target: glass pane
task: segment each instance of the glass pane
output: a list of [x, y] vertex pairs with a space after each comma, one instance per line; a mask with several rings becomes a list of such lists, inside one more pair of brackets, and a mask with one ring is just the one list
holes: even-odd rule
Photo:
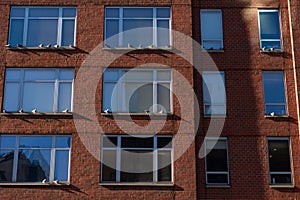
[[76, 8], [64, 8], [63, 11], [63, 17], [76, 17]]
[[25, 17], [25, 8], [13, 7], [11, 9], [11, 14], [10, 12], [11, 17]]
[[117, 102], [117, 98], [111, 98], [113, 97], [113, 91], [115, 95], [114, 96], [119, 97], [118, 95], [117, 88], [115, 88], [116, 84], [114, 83], [104, 83], [103, 90], [103, 102], [102, 109], [103, 111], [107, 109], [109, 109], [110, 112], [118, 112]]
[[119, 46], [119, 34], [118, 36], [119, 30], [119, 20], [106, 20], [105, 35], [105, 40], [106, 38], [105, 44], [106, 44], [113, 47]]
[[137, 112], [143, 113], [143, 112], [152, 110], [153, 102], [153, 84], [133, 83], [126, 83], [125, 86], [125, 99], [124, 106], [128, 109], [125, 109], [126, 112], [139, 113]]
[[161, 70], [157, 71], [157, 79], [160, 81], [170, 81], [171, 79], [171, 72], [169, 71], [159, 71]]
[[62, 25], [62, 33], [61, 46], [65, 46], [74, 45], [75, 26], [75, 21], [73, 20], [63, 20]]
[[104, 136], [106, 137], [102, 137], [103, 141], [103, 147], [117, 148], [117, 142], [118, 138], [116, 137], [110, 136], [108, 137]]
[[[208, 154], [206, 157], [206, 161], [207, 171], [226, 171], [228, 170], [227, 163], [227, 150], [223, 147], [227, 144], [226, 143], [225, 141], [218, 141], [216, 145], [214, 147]], [[207, 142], [207, 150], [210, 150], [211, 147], [209, 142]]]
[[71, 102], [72, 98], [72, 83], [62, 83], [62, 81], [59, 85], [59, 89], [58, 106], [58, 110], [59, 112], [64, 110], [67, 109], [70, 111], [72, 110]]
[[170, 45], [170, 33], [169, 20], [157, 20], [157, 29], [158, 27], [157, 34], [157, 46], [160, 47]]
[[105, 11], [105, 15], [106, 17], [117, 18], [119, 17], [119, 8], [106, 8]]
[[280, 34], [279, 19], [278, 12], [261, 12], [259, 13], [260, 17], [260, 27], [261, 39], [280, 39]]
[[286, 106], [284, 105], [266, 105], [266, 114], [271, 115], [269, 114], [274, 113], [276, 115], [285, 115], [286, 113]]
[[25, 74], [24, 79], [27, 80], [55, 80], [57, 77], [57, 71], [52, 69], [28, 69], [30, 70], [25, 70]]
[[170, 8], [157, 8], [157, 18], [170, 18]]
[[55, 139], [55, 147], [58, 148], [70, 148], [71, 146], [71, 137], [69, 136], [56, 136]]
[[50, 136], [23, 136], [19, 138], [19, 147], [22, 148], [51, 148], [52, 146], [52, 137]]
[[206, 115], [225, 115], [226, 113], [226, 106], [224, 105], [215, 105], [205, 104], [204, 107], [205, 110], [204, 111]]
[[171, 157], [171, 151], [159, 151], [158, 154], [158, 180], [159, 182], [164, 181], [170, 181], [172, 180], [172, 176], [171, 172], [172, 170], [171, 166], [172, 162]]
[[124, 20], [123, 23], [123, 31], [124, 29], [123, 38], [123, 46], [127, 47], [129, 43], [132, 47], [139, 47], [137, 46], [142, 45], [144, 47], [146, 47], [153, 44], [153, 23], [152, 19], [150, 20], [137, 19], [133, 20]]
[[24, 24], [24, 20], [22, 19], [12, 19], [11, 22], [10, 30], [10, 34], [9, 38], [10, 38], [9, 44], [13, 46], [17, 46], [17, 44], [23, 44], [23, 36]]
[[0, 136], [0, 149], [5, 148], [15, 148], [15, 144], [16, 138], [15, 136]]
[[60, 70], [59, 71], [59, 79], [62, 80], [73, 80], [74, 78], [74, 69], [62, 69]]
[[58, 17], [59, 15], [59, 9], [57, 8], [52, 8], [46, 7], [44, 8], [30, 8], [29, 11], [29, 17]]
[[104, 71], [104, 73], [103, 80], [106, 81], [113, 81], [117, 82], [119, 79], [119, 70], [110, 70], [108, 69]]
[[271, 184], [288, 184], [292, 183], [292, 179], [291, 174], [271, 174]]
[[160, 148], [172, 148], [172, 137], [157, 137], [157, 147]]
[[30, 112], [34, 109], [37, 109], [38, 112], [53, 112], [54, 98], [54, 83], [24, 83], [23, 104], [23, 110], [26, 112]]
[[264, 92], [265, 103], [281, 103], [285, 104], [285, 95], [284, 80], [284, 76], [283, 72], [277, 73], [279, 72], [270, 73], [272, 72], [263, 72], [263, 76]]
[[226, 149], [226, 141], [224, 140], [213, 140], [209, 139], [211, 140], [206, 140], [206, 149], [210, 150], [213, 149]]
[[207, 183], [221, 183], [228, 184], [228, 175], [226, 174], [207, 174]]
[[162, 109], [163, 109], [167, 112], [169, 112], [171, 111], [170, 104], [170, 85], [168, 84], [158, 84], [157, 87], [157, 103], [163, 107], [158, 106], [158, 112]]
[[14, 151], [4, 150], [0, 150], [0, 182], [10, 182], [12, 181], [13, 165], [14, 155]]
[[8, 80], [19, 80], [20, 78], [20, 70], [10, 69], [6, 69], [5, 79]]
[[207, 50], [221, 50], [223, 48], [223, 44], [222, 40], [203, 40], [202, 43], [202, 47]]
[[262, 47], [266, 47], [264, 48], [268, 49], [272, 48], [277, 49], [281, 49], [281, 42], [279, 41], [262, 41]]
[[137, 137], [122, 137], [121, 140], [121, 148], [151, 148], [155, 147], [153, 146], [154, 144], [153, 137], [143, 137], [145, 138]]
[[123, 17], [126, 18], [152, 18], [153, 16], [153, 9], [151, 8], [124, 8], [123, 11]]
[[269, 157], [269, 162], [270, 172], [291, 172], [290, 160], [289, 147], [289, 141], [287, 140], [270, 140], [268, 141]]
[[135, 151], [124, 151], [124, 149], [121, 153], [121, 181], [124, 182], [153, 182], [153, 153], [150, 151], [141, 151], [143, 150]]
[[3, 109], [4, 109], [8, 112], [12, 112], [20, 110], [19, 109], [19, 86], [20, 88], [19, 83], [7, 83], [5, 84], [4, 95], [4, 102]]
[[128, 70], [122, 77], [123, 80], [126, 81], [132, 81], [136, 80], [147, 81], [151, 81], [152, 83], [153, 79], [153, 71], [140, 71], [132, 70]]
[[224, 74], [222, 73], [205, 73], [202, 75], [203, 89], [203, 95], [204, 103], [212, 104], [221, 104], [225, 105], [225, 91]]
[[57, 44], [57, 36], [58, 20], [29, 20], [28, 23], [28, 29], [27, 42], [26, 46], [35, 47], [39, 46], [39, 44], [44, 43], [42, 44], [47, 45], [49, 44], [53, 45]]
[[217, 11], [202, 11], [201, 14], [201, 34], [202, 40], [210, 39], [214, 39], [214, 40], [218, 39], [222, 40], [223, 36], [222, 29], [222, 16], [221, 12]]
[[101, 162], [102, 170], [102, 181], [116, 181], [116, 151], [112, 150], [104, 150], [103, 153], [102, 164]]
[[55, 154], [55, 169], [54, 180], [67, 181], [68, 181], [69, 173], [69, 151], [67, 150], [57, 150]]
[[51, 150], [20, 150], [18, 160], [17, 181], [18, 182], [41, 182], [45, 179], [49, 180], [50, 168], [50, 162]]

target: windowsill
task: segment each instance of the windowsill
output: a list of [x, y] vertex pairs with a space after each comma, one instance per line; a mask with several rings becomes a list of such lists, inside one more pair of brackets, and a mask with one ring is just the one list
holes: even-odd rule
[[204, 114], [204, 117], [207, 118], [225, 118], [228, 116], [225, 114], [214, 114], [208, 115], [210, 114]]
[[206, 187], [209, 188], [230, 188], [231, 186], [227, 184], [207, 184]]
[[64, 47], [6, 47], [7, 50], [13, 50], [11, 51], [18, 50], [36, 50], [47, 51], [52, 50], [54, 51], [59, 50], [57, 51], [61, 50], [59, 51], [66, 50], [76, 50], [76, 47], [74, 46], [68, 46]]
[[140, 182], [142, 183], [138, 182], [134, 182], [130, 183], [100, 183], [101, 186], [146, 186], [163, 187], [173, 187], [174, 185], [174, 183], [154, 183]]
[[71, 112], [66, 113], [62, 112], [44, 112], [46, 113], [38, 112], [37, 113], [27, 112], [22, 113], [16, 112], [4, 112], [6, 113], [1, 113], [1, 115], [6, 116], [16, 115], [19, 116], [36, 116], [51, 115], [58, 115], [67, 116], [71, 116], [74, 114]]
[[223, 53], [224, 51], [224, 49], [219, 49], [221, 50], [214, 49], [216, 50], [212, 49], [211, 50], [209, 49], [203, 49], [209, 53]]
[[278, 53], [283, 53], [285, 52], [281, 49], [270, 51], [272, 50], [264, 50], [260, 49], [260, 53], [273, 54], [278, 54], [276, 53], [280, 54]]
[[102, 116], [111, 116], [115, 115], [126, 116], [130, 115], [139, 116], [169, 116], [174, 114], [172, 113], [101, 113]]
[[0, 186], [66, 186], [71, 184], [69, 183], [59, 183], [57, 184], [53, 183], [49, 183], [33, 182], [10, 182], [8, 183], [0, 183]]
[[104, 50], [112, 51], [114, 50], [123, 51], [127, 51], [140, 50], [144, 51], [145, 50], [170, 50], [174, 49], [170, 46], [171, 47], [141, 47], [143, 48], [135, 47], [131, 47], [133, 48], [127, 47], [103, 47]]
[[265, 118], [287, 118], [290, 116], [288, 115], [264, 115]]
[[292, 184], [278, 184], [274, 185], [270, 185], [270, 188], [294, 188], [296, 187]]

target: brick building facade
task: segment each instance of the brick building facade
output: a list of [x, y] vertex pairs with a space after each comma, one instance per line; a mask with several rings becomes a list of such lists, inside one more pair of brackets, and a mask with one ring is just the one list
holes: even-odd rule
[[[199, 199], [300, 199], [298, 188], [300, 183], [298, 158], [299, 146], [299, 63], [298, 38], [300, 27], [298, 14], [299, 2], [284, 0], [268, 1], [224, 1], [220, 2], [187, 0], [159, 1], [64, 1], [25, 1], [12, 0], [0, 2], [1, 19], [0, 42], [0, 99], [2, 112], [0, 118], [0, 199]], [[209, 52], [198, 51], [196, 46], [191, 52], [192, 44], [191, 37]], [[150, 31], [146, 29], [114, 35], [123, 31], [142, 27], [151, 27]], [[207, 54], [211, 57], [220, 73], [205, 65], [211, 61]], [[221, 86], [214, 86], [216, 79], [225, 83], [226, 98]], [[206, 158], [200, 155], [211, 150]], [[200, 74], [193, 66], [199, 66]], [[209, 129], [213, 134], [207, 135]], [[126, 134], [138, 136], [130, 137]]]

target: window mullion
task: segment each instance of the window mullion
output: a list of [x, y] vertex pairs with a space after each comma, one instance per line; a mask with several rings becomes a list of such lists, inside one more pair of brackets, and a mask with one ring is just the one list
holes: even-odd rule
[[24, 96], [23, 98], [24, 85], [25, 73], [25, 69], [21, 69], [20, 72], [20, 77], [19, 84], [20, 82], [19, 88], [18, 105], [18, 109], [23, 109], [23, 100]]
[[21, 45], [26, 46], [27, 46], [27, 38], [28, 28], [29, 12], [29, 8], [25, 8], [25, 16], [24, 23], [24, 27], [23, 32], [24, 30], [23, 35], [23, 44]]
[[153, 33], [153, 44], [156, 48], [158, 46], [157, 39], [157, 34], [158, 30], [157, 25], [157, 8], [153, 8], [153, 31], [152, 29]]
[[118, 136], [117, 139], [117, 150], [116, 154], [117, 152], [116, 159], [116, 182], [120, 182], [120, 178], [121, 174], [120, 176], [121, 166], [121, 150], [122, 152], [121, 145], [121, 136]]
[[19, 146], [19, 138], [20, 137], [16, 136], [16, 140], [15, 143], [16, 141], [15, 145], [14, 154], [13, 167], [12, 182], [16, 182], [17, 180], [17, 172], [18, 162]]
[[56, 78], [54, 82], [54, 99], [53, 108], [53, 112], [58, 112], [58, 108], [59, 94], [59, 70], [56, 70]]
[[154, 113], [158, 112], [158, 104], [157, 106], [158, 101], [157, 82], [157, 70], [153, 70], [153, 104], [152, 108], [153, 106], [153, 111]]
[[157, 142], [157, 138], [158, 137], [154, 136], [154, 143], [153, 158], [153, 182], [156, 182], [154, 183], [158, 182], [158, 157]]
[[119, 45], [120, 47], [123, 46], [123, 8], [119, 8], [119, 36], [118, 34], [119, 40]]
[[59, 12], [58, 23], [58, 27], [57, 32], [58, 30], [57, 35], [57, 45], [61, 46], [62, 34], [62, 29], [63, 31], [62, 24], [63, 24], [62, 21], [62, 13], [63, 9], [61, 8], [59, 8]]
[[55, 138], [53, 135], [52, 140], [52, 146], [51, 151], [50, 166], [50, 171], [49, 178], [49, 182], [53, 182], [54, 181], [54, 177], [55, 161], [55, 152], [56, 154], [55, 149]]

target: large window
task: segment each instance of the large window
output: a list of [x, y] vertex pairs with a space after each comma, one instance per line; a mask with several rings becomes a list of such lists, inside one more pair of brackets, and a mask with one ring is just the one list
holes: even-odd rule
[[222, 19], [222, 14], [221, 10], [216, 10], [202, 9], [200, 13], [201, 17], [201, 34], [202, 46], [204, 49], [211, 50], [222, 50], [223, 48], [223, 40]]
[[74, 69], [61, 69], [53, 68], [49, 69], [43, 68], [7, 68], [6, 71], [5, 81], [4, 98], [4, 102], [3, 109], [7, 112], [16, 112], [22, 110], [22, 112], [31, 112], [36, 109], [37, 112], [61, 112], [65, 110], [71, 111], [72, 109], [73, 82], [74, 76]]
[[286, 105], [285, 92], [284, 79], [284, 75], [283, 71], [264, 71], [263, 74], [264, 97], [265, 105], [265, 113], [268, 115], [285, 115], [286, 113]]
[[279, 22], [279, 14], [278, 10], [260, 10], [258, 11], [259, 15], [259, 19], [260, 35], [260, 45], [261, 49], [272, 50], [281, 49], [280, 23]]
[[172, 182], [172, 136], [155, 136], [143, 137], [139, 136], [135, 137], [131, 136], [102, 136], [101, 173], [101, 182], [152, 182], [156, 183], [167, 182]]
[[282, 138], [276, 137], [278, 138], [268, 138], [268, 143], [269, 165], [270, 185], [281, 184], [291, 184], [292, 182], [291, 164], [290, 157], [289, 139], [287, 138]]
[[204, 110], [204, 114], [207, 115], [225, 115], [226, 113], [226, 98], [225, 87], [224, 76], [224, 72], [219, 72], [205, 71], [207, 72], [203, 72], [202, 76], [203, 80], [203, 92]]
[[205, 142], [206, 150], [206, 155], [205, 159], [206, 163], [206, 183], [209, 184], [229, 184], [229, 170], [228, 165], [227, 138], [206, 138]]
[[0, 182], [52, 182], [57, 180], [61, 182], [69, 182], [69, 176], [71, 137], [69, 136], [18, 136], [0, 135]]
[[146, 112], [163, 113], [167, 113], [171, 112], [171, 71], [167, 69], [106, 69], [104, 73], [103, 83], [103, 105], [102, 107], [103, 111], [108, 109], [111, 112], [143, 113]]
[[112, 47], [127, 47], [138, 48], [155, 47], [165, 47], [170, 45], [171, 43], [170, 35], [171, 31], [171, 22], [170, 18], [171, 12], [169, 7], [159, 7], [155, 8], [147, 7], [106, 7], [105, 12], [105, 45]]
[[64, 46], [75, 45], [76, 13], [76, 8], [72, 7], [25, 7], [15, 6], [11, 7], [9, 45], [14, 46], [20, 45], [28, 47], [37, 47], [42, 44], [46, 46], [47, 45], [55, 45]]

